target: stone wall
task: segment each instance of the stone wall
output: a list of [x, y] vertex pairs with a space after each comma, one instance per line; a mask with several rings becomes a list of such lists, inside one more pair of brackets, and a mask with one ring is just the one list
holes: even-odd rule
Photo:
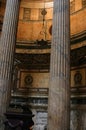
[[[18, 31], [17, 36], [17, 40], [24, 41], [33, 41], [39, 39], [46, 38], [46, 40], [51, 40], [52, 37], [50, 33], [50, 29], [52, 24], [53, 12], [53, 4], [49, 3], [46, 4], [46, 8], [47, 14], [45, 16], [45, 22], [44, 26], [45, 26], [43, 30], [43, 17], [41, 13], [44, 7], [44, 5], [42, 2], [42, 6], [38, 6], [40, 5], [40, 2], [35, 4], [33, 3], [26, 3], [29, 1], [24, 1], [22, 0], [21, 2], [19, 18]], [[84, 0], [71, 0], [70, 3], [70, 10], [73, 10], [73, 12], [71, 12], [70, 19], [70, 23], [71, 35], [74, 35], [78, 33], [82, 32], [86, 30], [86, 14], [85, 16], [86, 12], [86, 2], [85, 4]], [[1, 4], [3, 5], [0, 7], [1, 12], [0, 10], [0, 15], [4, 16], [5, 6], [5, 4]], [[46, 37], [44, 33], [44, 31], [46, 33]]]
[[[51, 26], [52, 22], [52, 18], [53, 8], [46, 9], [47, 13], [45, 17], [45, 21], [43, 26], [43, 15], [41, 13], [43, 9], [44, 8], [39, 9], [41, 8], [35, 8], [37, 9], [31, 8], [25, 8], [23, 7], [21, 8], [20, 9], [19, 22], [18, 27], [18, 31], [17, 36], [18, 40], [29, 41], [33, 41], [39, 39], [44, 39], [46, 38], [46, 40], [50, 40], [51, 38], [51, 36], [49, 30]], [[45, 35], [46, 32], [46, 36]]]
[[[86, 122], [85, 124], [86, 120], [86, 110], [82, 111], [84, 110], [71, 110], [70, 115], [70, 130], [86, 130]], [[33, 117], [34, 125], [33, 130], [46, 130], [47, 126], [47, 111], [38, 111], [34, 110], [36, 111], [33, 110], [33, 112], [35, 115], [34, 119]]]
[[70, 126], [70, 130], [86, 130], [86, 122], [85, 124], [86, 120], [86, 110], [82, 111], [84, 110], [72, 110], [71, 113], [71, 117]]
[[[27, 4], [27, 1], [20, 9], [19, 21], [18, 30], [17, 38], [18, 40], [31, 41], [44, 38], [45, 36], [45, 34], [42, 32], [45, 31], [46, 34], [46, 40], [51, 40], [52, 36], [51, 37], [49, 30], [50, 32], [50, 28], [52, 24], [53, 12], [53, 7], [51, 6], [48, 8], [46, 7], [47, 14], [45, 16], [45, 29], [44, 31], [43, 28], [43, 20], [42, 22], [43, 17], [41, 13], [41, 12], [43, 8], [44, 7], [37, 8], [37, 6], [36, 4], [36, 8], [32, 8], [32, 6], [28, 8], [26, 8], [25, 4]], [[71, 35], [74, 35], [82, 32], [86, 30], [86, 18], [84, 17], [86, 17], [85, 13], [86, 15], [86, 10], [85, 6], [82, 5], [82, 0], [73, 0], [72, 2], [74, 2], [73, 6], [74, 10], [75, 11], [71, 12], [70, 19], [70, 25]], [[25, 15], [25, 9], [27, 9], [26, 12], [27, 12]], [[70, 2], [70, 7], [72, 3]]]
[[70, 18], [71, 26], [70, 25], [71, 31], [71, 35], [76, 35], [74, 34], [80, 33], [86, 31], [86, 23], [85, 25], [86, 19], [86, 14], [85, 16], [86, 12], [86, 8], [82, 9], [84, 10], [79, 10], [79, 11], [72, 14]]
[[43, 110], [45, 111], [41, 110], [36, 110], [38, 111], [34, 110], [36, 111], [33, 110], [33, 112], [35, 115], [34, 119], [33, 117], [34, 123], [34, 125], [33, 130], [46, 130], [47, 126], [47, 118], [48, 114], [47, 111]]

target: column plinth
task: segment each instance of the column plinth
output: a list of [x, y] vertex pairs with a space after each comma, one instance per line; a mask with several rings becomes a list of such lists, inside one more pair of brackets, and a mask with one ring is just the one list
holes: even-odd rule
[[[2, 122], [3, 115], [6, 111], [7, 106], [9, 102], [9, 98], [11, 93], [11, 89], [12, 73], [13, 63], [14, 55], [16, 40], [17, 26], [18, 22], [18, 18], [19, 10], [20, 0], [7, 0], [5, 13], [3, 25], [1, 37], [0, 46], [0, 122]], [[0, 130], [2, 130], [3, 129], [0, 124]]]
[[70, 79], [70, 41], [69, 22], [70, 17], [69, 8], [69, 0], [55, 0], [54, 3], [53, 21], [52, 37], [51, 54], [50, 72], [50, 79], [49, 94], [48, 111], [48, 130], [69, 130], [70, 118], [69, 119], [70, 111], [70, 81], [69, 83]]

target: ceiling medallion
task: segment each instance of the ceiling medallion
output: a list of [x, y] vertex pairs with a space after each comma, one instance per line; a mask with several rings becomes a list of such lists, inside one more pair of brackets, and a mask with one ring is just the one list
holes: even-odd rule
[[29, 73], [26, 77], [25, 75], [24, 83], [25, 81], [25, 85], [32, 85], [33, 79], [33, 78]]
[[80, 85], [82, 81], [82, 76], [80, 72], [78, 71], [77, 71], [74, 76], [74, 79], [75, 85]]

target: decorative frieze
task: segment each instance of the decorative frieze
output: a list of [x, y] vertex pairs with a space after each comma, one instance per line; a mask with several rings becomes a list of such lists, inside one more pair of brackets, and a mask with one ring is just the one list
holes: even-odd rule
[[78, 66], [80, 66], [86, 64], [86, 46], [82, 47], [77, 49], [71, 50], [71, 58], [70, 63], [71, 61], [71, 67]]
[[18, 54], [18, 52], [15, 56], [15, 57], [19, 62], [20, 60], [20, 64], [18, 64], [19, 68], [25, 68], [26, 69], [31, 68], [35, 69], [36, 68], [41, 69], [39, 68], [44, 69], [42, 68], [46, 69], [44, 68], [49, 69], [50, 61], [50, 54], [49, 53], [45, 54]]

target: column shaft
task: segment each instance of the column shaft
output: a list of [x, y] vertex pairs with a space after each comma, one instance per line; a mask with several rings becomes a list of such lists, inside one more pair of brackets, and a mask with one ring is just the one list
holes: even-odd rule
[[[6, 110], [11, 89], [12, 86], [11, 85], [12, 70], [13, 66], [14, 53], [15, 49], [16, 40], [16, 36], [18, 20], [18, 16], [19, 10], [20, 0], [7, 0], [5, 13], [3, 25], [1, 38], [0, 45], [0, 120], [2, 123], [1, 119], [2, 121], [3, 114]], [[2, 130], [1, 125], [0, 128]]]
[[70, 77], [70, 45], [69, 38], [70, 40], [69, 27], [69, 21], [70, 17], [69, 12], [69, 0], [55, 0], [54, 3], [53, 23], [52, 37], [51, 54], [50, 74], [50, 78], [49, 95], [48, 112], [48, 130], [69, 130], [70, 118], [69, 119], [70, 112], [69, 108], [70, 104], [70, 81], [69, 83]]

